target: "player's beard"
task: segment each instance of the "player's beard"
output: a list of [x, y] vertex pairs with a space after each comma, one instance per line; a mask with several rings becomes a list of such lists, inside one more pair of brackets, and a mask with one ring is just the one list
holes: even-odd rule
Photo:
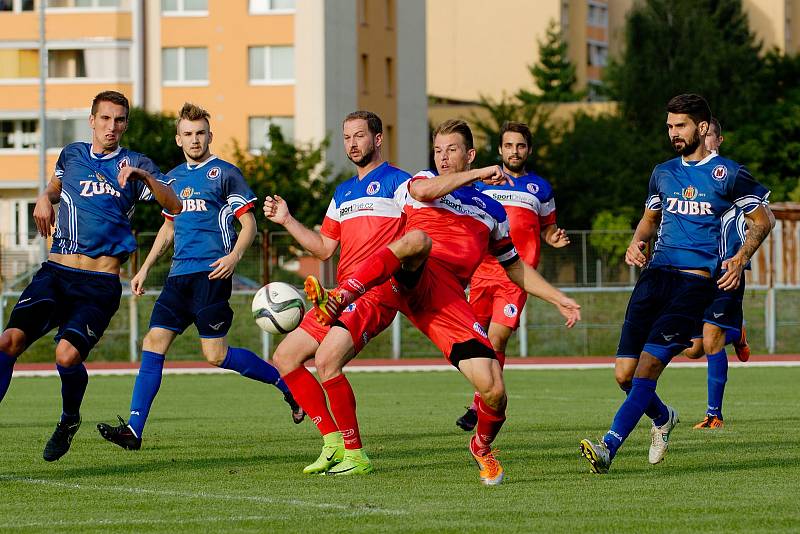
[[[675, 151], [682, 156], [688, 156], [694, 153], [697, 149], [701, 142], [701, 139], [697, 130], [695, 133], [690, 142], [688, 142], [682, 138], [674, 138], [672, 141], [672, 145]], [[683, 141], [683, 148], [678, 148], [676, 145], [676, 141]]]
[[510, 171], [516, 173], [520, 173], [524, 171], [525, 165], [525, 160], [520, 158], [517, 163], [511, 163], [510, 160], [504, 160], [503, 162], [506, 168]]
[[365, 167], [370, 164], [373, 157], [375, 151], [375, 147], [374, 142], [363, 154], [360, 158], [354, 159], [348, 151], [347, 157], [357, 166], [360, 167]]

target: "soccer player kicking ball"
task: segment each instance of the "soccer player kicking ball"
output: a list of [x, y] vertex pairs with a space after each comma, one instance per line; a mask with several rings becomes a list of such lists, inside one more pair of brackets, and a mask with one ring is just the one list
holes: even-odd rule
[[[667, 129], [672, 144], [679, 157], [656, 166], [651, 175], [645, 210], [626, 253], [626, 263], [644, 268], [630, 298], [618, 346], [615, 373], [618, 384], [628, 395], [616, 414], [610, 428], [601, 441], [595, 443], [587, 439], [581, 440], [580, 449], [594, 473], [607, 473], [614, 457], [643, 414], [647, 414], [653, 421], [649, 459], [650, 464], [660, 463], [667, 451], [670, 435], [678, 420], [676, 411], [663, 403], [656, 393], [657, 380], [672, 358], [691, 345], [691, 337], [700, 327], [704, 311], [712, 302], [715, 292], [714, 280], [720, 261], [718, 248], [721, 236], [721, 217], [735, 205], [744, 212], [750, 229], [741, 249], [720, 265], [724, 272], [717, 281], [716, 288], [731, 292], [739, 286], [743, 269], [771, 229], [769, 216], [764, 205], [769, 191], [753, 179], [744, 167], [709, 151], [704, 143], [712, 116], [707, 102], [699, 95], [685, 94], [674, 97], [667, 105]], [[647, 244], [655, 236], [656, 241], [649, 264], [644, 253]]]
[[[334, 351], [351, 358], [361, 350], [367, 341], [389, 326], [396, 315], [399, 303], [397, 294], [389, 282], [366, 293], [356, 308], [346, 311], [333, 326], [320, 324], [311, 309], [296, 330], [288, 334], [275, 350], [273, 360], [297, 400], [317, 427], [323, 438], [322, 450], [317, 460], [302, 469], [307, 474], [353, 475], [370, 473], [374, 467], [363, 450], [355, 416], [355, 395], [349, 382], [340, 370], [346, 359], [332, 362], [324, 354]], [[328, 259], [341, 246], [336, 279], [341, 281], [351, 277], [355, 267], [403, 234], [405, 187], [410, 175], [388, 164], [382, 156], [383, 129], [381, 119], [370, 111], [355, 111], [344, 118], [342, 129], [345, 153], [356, 167], [356, 175], [337, 186], [319, 233], [307, 228], [292, 217], [284, 200], [276, 195], [265, 199], [263, 210], [268, 219], [283, 226], [307, 250], [320, 259]], [[319, 381], [304, 367], [304, 361], [314, 358]]]
[[[6, 395], [16, 360], [32, 343], [57, 327], [55, 357], [62, 384], [62, 415], [42, 454], [46, 461], [54, 461], [66, 454], [81, 423], [80, 408], [88, 382], [88, 375], [83, 362], [101, 337], [119, 306], [121, 291], [119, 275], [121, 265], [137, 247], [129, 222], [136, 202], [154, 197], [167, 213], [180, 213], [181, 204], [156, 165], [144, 155], [120, 147], [119, 143], [128, 125], [129, 104], [126, 96], [114, 91], [103, 91], [93, 99], [89, 120], [92, 136], [91, 143], [76, 142], [66, 146], [59, 155], [54, 175], [36, 203], [34, 217], [39, 233], [46, 238], [50, 236], [51, 225], [55, 222], [52, 246], [48, 258], [21, 295], [0, 338], [0, 401]], [[57, 218], [52, 205], [60, 203]]]
[[[447, 121], [437, 128], [434, 135], [434, 156], [439, 175], [426, 171], [418, 173], [408, 184], [406, 235], [376, 252], [335, 289], [325, 291], [313, 276], [306, 280], [306, 292], [314, 304], [318, 319], [325, 324], [335, 324], [354, 303], [359, 308], [362, 295], [393, 277], [403, 301], [401, 308], [415, 326], [437, 345], [450, 363], [460, 371], [480, 394], [477, 428], [468, 448], [480, 469], [480, 479], [485, 485], [497, 485], [503, 480], [504, 472], [490, 446], [504, 423], [507, 400], [501, 368], [486, 334], [466, 300], [464, 288], [488, 249], [504, 267], [509, 277], [528, 292], [554, 304], [572, 327], [580, 318], [579, 305], [548, 283], [533, 269], [521, 262], [508, 235], [508, 221], [501, 205], [472, 187], [473, 181], [482, 180], [494, 183], [506, 180], [499, 166], [469, 171], [469, 165], [475, 157], [471, 131], [464, 121]], [[316, 363], [326, 365], [318, 352]]]
[[[212, 155], [209, 148], [212, 138], [208, 112], [188, 102], [181, 108], [177, 122], [176, 143], [182, 148], [186, 161], [167, 173], [174, 180], [171, 185], [181, 198], [183, 209], [178, 216], [164, 211], [165, 220], [146, 259], [131, 282], [132, 293], [144, 295], [144, 284], [150, 268], [174, 241], [174, 255], [169, 275], [152, 311], [149, 331], [144, 339], [140, 369], [134, 386], [128, 423], [121, 418], [117, 427], [102, 422], [96, 426], [103, 438], [125, 449], [136, 450], [141, 448], [143, 430], [154, 399], [160, 387], [165, 356], [174, 339], [193, 322], [200, 336], [202, 351], [209, 364], [236, 371], [250, 379], [274, 385], [283, 392], [286, 402], [290, 405], [295, 423], [300, 423], [304, 415], [274, 367], [247, 349], [228, 346], [226, 336], [233, 320], [233, 311], [229, 304], [235, 267], [253, 241], [256, 231], [256, 222], [252, 211], [256, 198], [235, 166]], [[234, 216], [240, 221], [242, 234], [237, 237], [233, 223]]]
[[[708, 363], [707, 378], [708, 399], [706, 415], [703, 420], [695, 425], [693, 429], [714, 429], [724, 427], [722, 405], [728, 370], [728, 360], [725, 345], [732, 344], [739, 361], [749, 361], [750, 349], [747, 342], [743, 318], [742, 302], [745, 289], [745, 280], [743, 276], [739, 287], [733, 291], [723, 291], [717, 287], [712, 304], [706, 309], [703, 320], [702, 334], [693, 339], [693, 346], [681, 354], [696, 360], [706, 354]], [[734, 206], [721, 217], [721, 234], [720, 251], [722, 260], [727, 260], [734, 256], [742, 245], [747, 229], [743, 212]], [[706, 149], [717, 154], [723, 139], [721, 126], [717, 118], [712, 118], [705, 140]], [[773, 213], [767, 208], [772, 228], [775, 223]]]
[[[566, 247], [570, 242], [564, 230], [557, 227], [555, 202], [552, 188], [548, 181], [535, 173], [526, 171], [525, 165], [531, 150], [531, 133], [527, 125], [517, 122], [506, 122], [501, 126], [499, 151], [503, 162], [503, 172], [513, 178], [513, 183], [487, 185], [477, 181], [476, 187], [485, 194], [498, 201], [507, 212], [510, 235], [521, 260], [535, 269], [539, 262], [542, 237], [546, 243], [555, 248]], [[504, 366], [506, 346], [511, 335], [520, 326], [520, 315], [527, 299], [527, 293], [507, 278], [503, 269], [491, 254], [487, 254], [470, 281], [469, 301], [481, 325], [485, 328], [500, 365]], [[476, 391], [471, 405], [464, 414], [456, 420], [456, 425], [466, 431], [472, 431], [477, 421], [478, 395]]]

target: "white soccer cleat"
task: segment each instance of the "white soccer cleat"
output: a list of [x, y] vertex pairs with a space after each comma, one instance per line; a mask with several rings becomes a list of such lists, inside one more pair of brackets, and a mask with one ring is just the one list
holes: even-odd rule
[[669, 438], [672, 431], [679, 422], [678, 414], [672, 407], [667, 406], [669, 417], [668, 421], [664, 424], [660, 426], [653, 425], [650, 430], [651, 434], [651, 445], [649, 449], [649, 464], [656, 464], [662, 461], [668, 449], [669, 443]]

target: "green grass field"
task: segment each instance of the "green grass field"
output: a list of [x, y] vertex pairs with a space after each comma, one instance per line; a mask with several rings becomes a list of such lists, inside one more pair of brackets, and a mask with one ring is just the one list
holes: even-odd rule
[[692, 431], [705, 408], [705, 369], [672, 369], [665, 373], [658, 392], [681, 413], [682, 423], [673, 433], [671, 449], [663, 465], [647, 464], [648, 430], [643, 420], [620, 452], [609, 475], [592, 475], [577, 451], [581, 437], [598, 437], [605, 431], [622, 397], [609, 370], [575, 371], [507, 371], [510, 399], [509, 420], [497, 443], [508, 476], [503, 486], [483, 488], [466, 448], [467, 435], [453, 425], [470, 393], [466, 382], [455, 372], [349, 374], [358, 397], [362, 434], [377, 470], [367, 477], [339, 478], [301, 475], [301, 468], [318, 455], [321, 440], [309, 421], [295, 427], [277, 390], [233, 375], [166, 376], [146, 430], [144, 448], [137, 452], [124, 451], [102, 440], [93, 426], [100, 421], [113, 421], [116, 414], [126, 414], [133, 377], [92, 377], [83, 411], [84, 423], [69, 454], [53, 465], [41, 460], [42, 449], [60, 412], [57, 378], [17, 378], [0, 408], [0, 532], [316, 532], [579, 532], [797, 531], [800, 519], [796, 496], [800, 472], [800, 429], [797, 405], [798, 368], [731, 368], [725, 407], [727, 426], [719, 431]]

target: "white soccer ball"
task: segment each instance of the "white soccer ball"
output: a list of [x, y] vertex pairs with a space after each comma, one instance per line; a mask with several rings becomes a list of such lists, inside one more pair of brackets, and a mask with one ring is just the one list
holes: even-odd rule
[[253, 315], [258, 326], [263, 330], [272, 334], [285, 334], [295, 329], [300, 323], [305, 313], [305, 305], [304, 300], [296, 289], [287, 283], [279, 282], [271, 282], [258, 290], [253, 299], [252, 308]]

